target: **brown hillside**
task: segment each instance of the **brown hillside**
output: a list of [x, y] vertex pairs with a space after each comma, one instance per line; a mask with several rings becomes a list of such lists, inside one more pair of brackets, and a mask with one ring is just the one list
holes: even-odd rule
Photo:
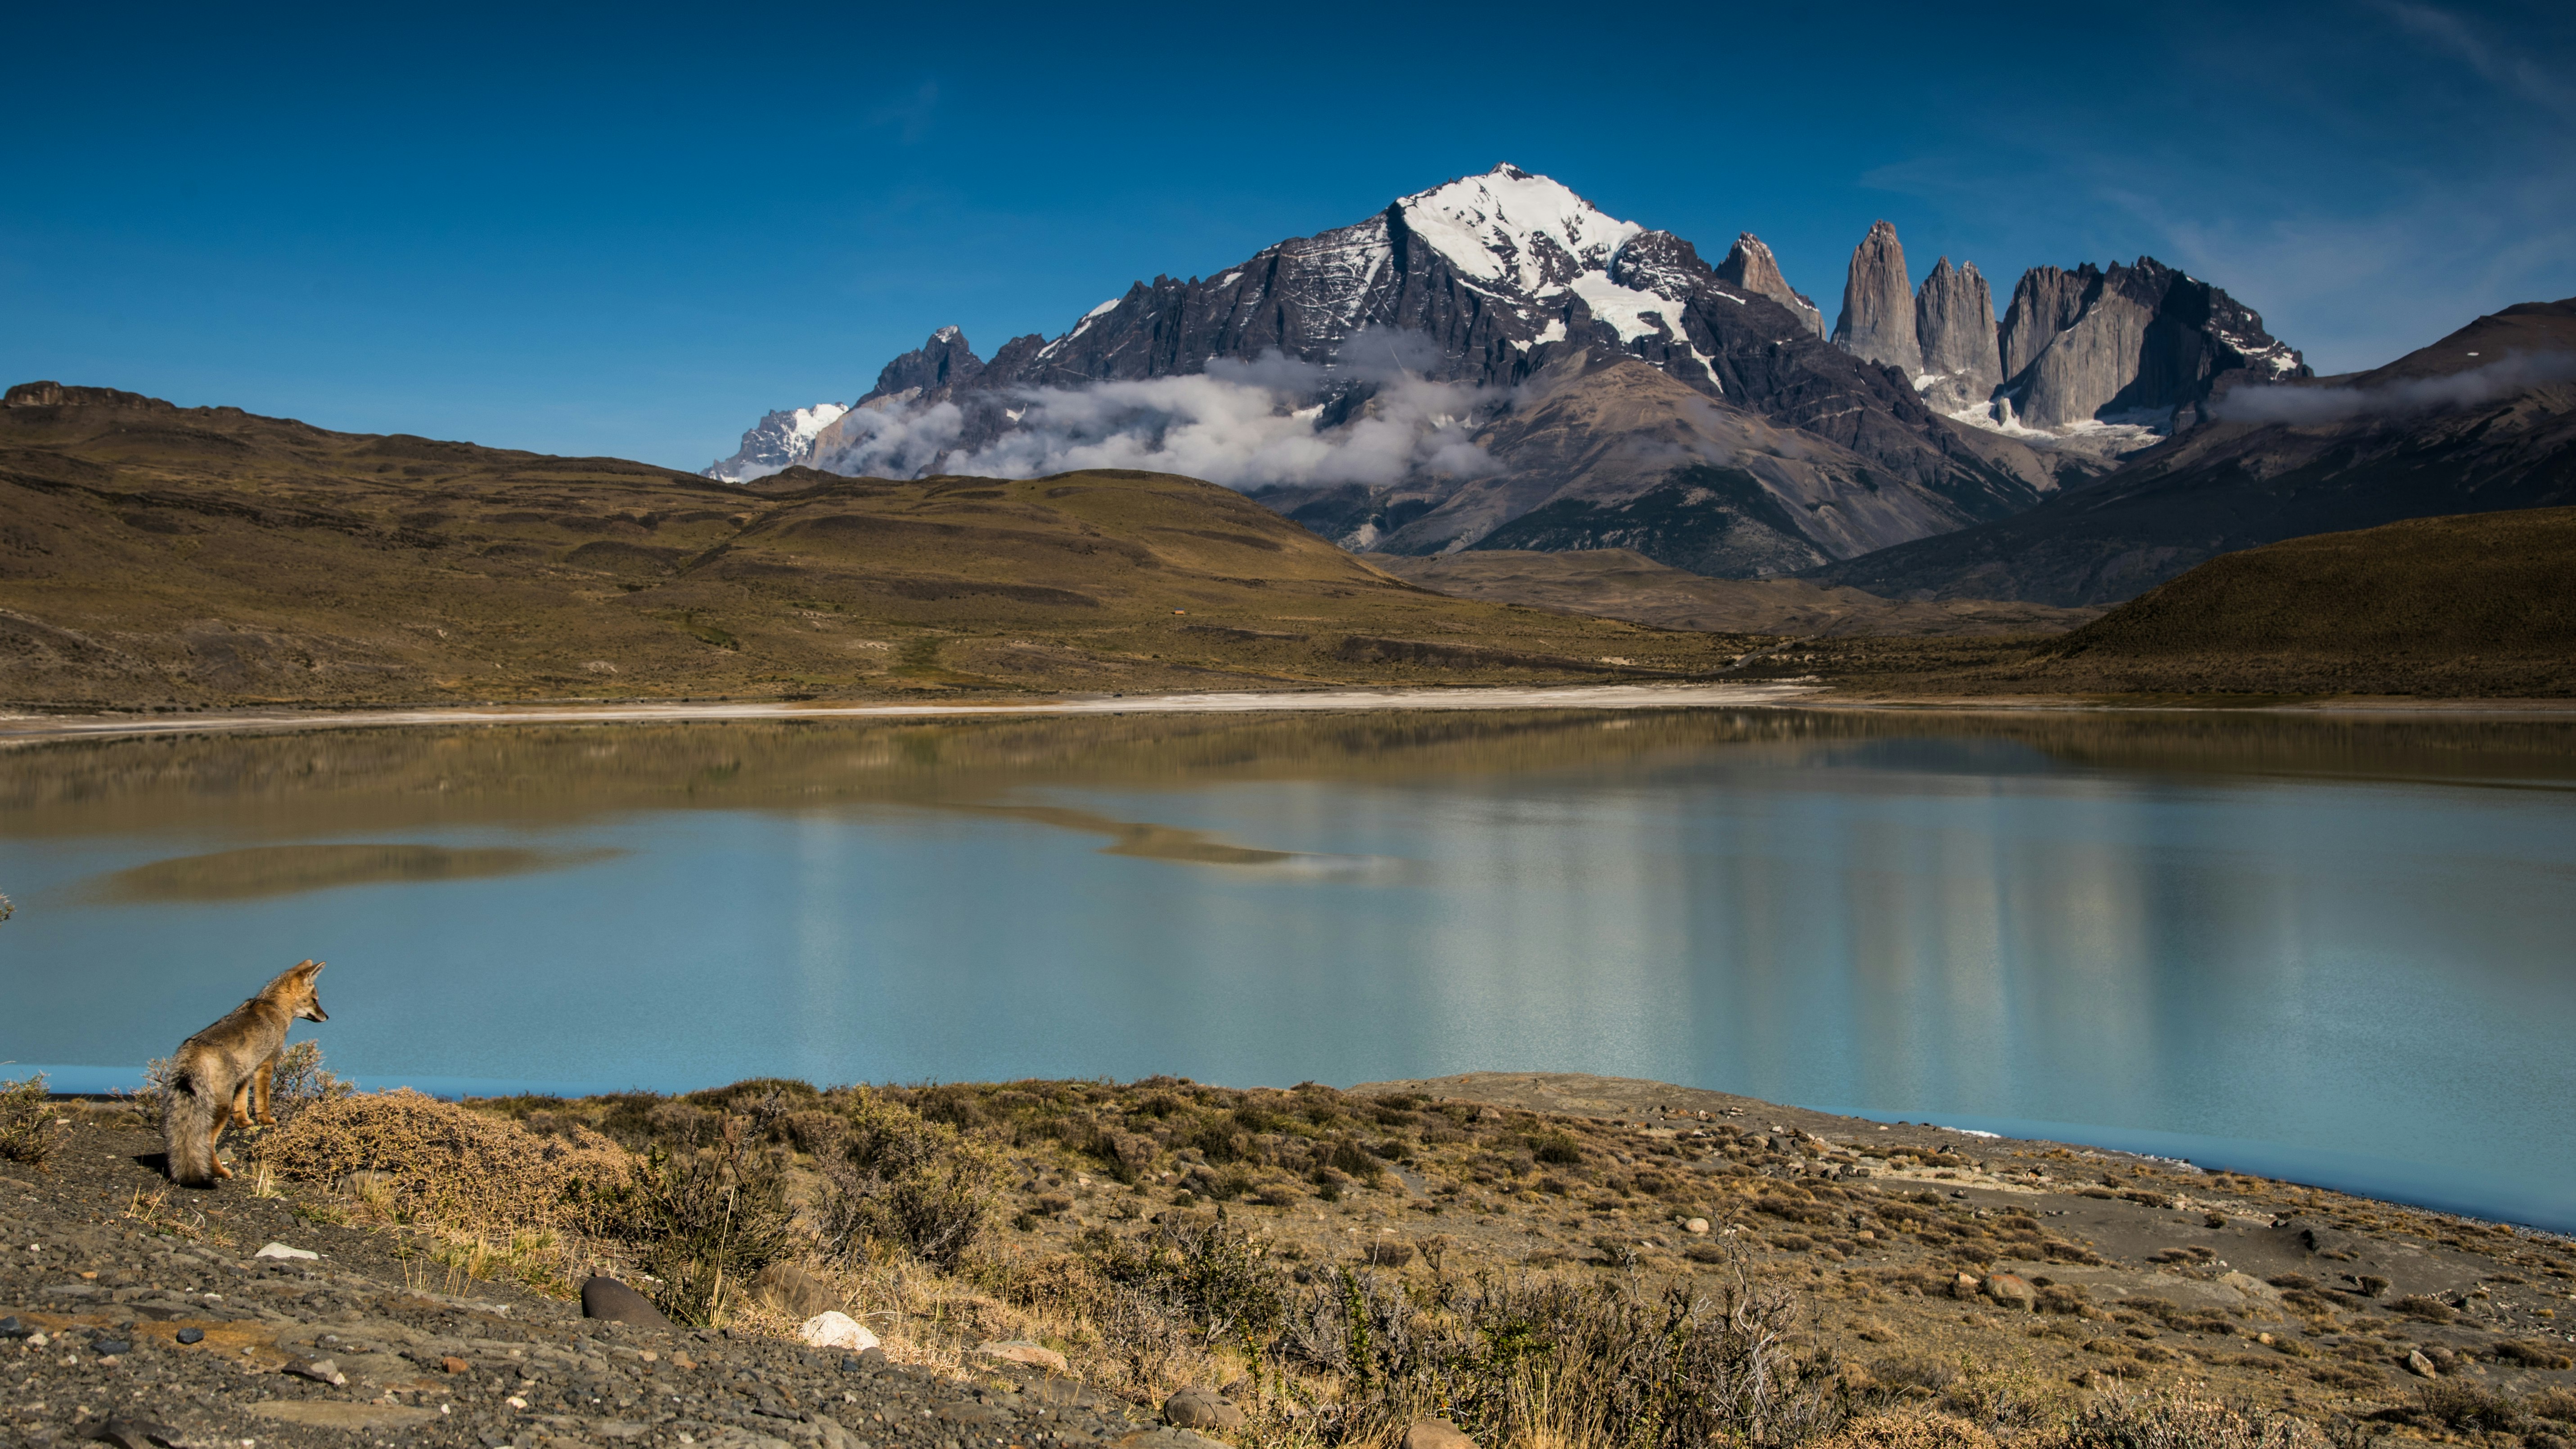
[[0, 410], [0, 703], [59, 708], [606, 698], [845, 697], [927, 690], [1130, 692], [1368, 682], [1485, 682], [1667, 677], [1724, 668], [1744, 642], [1447, 598], [1392, 579], [1232, 491], [1165, 474], [1083, 473], [1030, 481], [948, 478], [896, 483], [793, 470], [748, 489], [626, 460], [562, 458], [411, 437], [342, 434], [226, 408], [184, 409], [129, 393], [33, 384], [11, 390]]

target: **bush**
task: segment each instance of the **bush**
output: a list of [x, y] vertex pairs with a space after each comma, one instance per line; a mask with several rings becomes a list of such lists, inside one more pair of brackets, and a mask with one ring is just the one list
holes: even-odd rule
[[632, 1179], [631, 1156], [603, 1137], [579, 1128], [560, 1138], [539, 1136], [511, 1122], [406, 1089], [380, 1094], [353, 1094], [312, 1099], [279, 1127], [256, 1140], [249, 1155], [290, 1180], [334, 1184], [357, 1172], [376, 1174], [400, 1217], [480, 1231], [530, 1227], [596, 1228], [603, 1210]]
[[44, 1075], [40, 1073], [20, 1081], [0, 1083], [0, 1159], [45, 1170], [59, 1147], [61, 1134]]
[[1211, 1222], [1192, 1222], [1177, 1211], [1163, 1215], [1150, 1232], [1126, 1240], [1099, 1229], [1086, 1239], [1086, 1251], [1103, 1280], [1129, 1294], [1126, 1318], [1162, 1319], [1185, 1325], [1202, 1343], [1263, 1341], [1278, 1331], [1286, 1306], [1284, 1277], [1264, 1257], [1262, 1245], [1245, 1231], [1232, 1226], [1221, 1206]]
[[2316, 1427], [2303, 1420], [2250, 1407], [2231, 1406], [2184, 1399], [2137, 1399], [2114, 1397], [2091, 1405], [2070, 1424], [2058, 1449], [2327, 1449], [2328, 1440]]
[[708, 1327], [722, 1322], [728, 1303], [747, 1291], [755, 1275], [788, 1255], [794, 1231], [793, 1212], [787, 1201], [784, 1175], [774, 1158], [745, 1142], [753, 1130], [745, 1118], [728, 1116], [716, 1146], [684, 1153], [656, 1150], [630, 1188], [621, 1194], [617, 1234], [638, 1246], [640, 1264], [662, 1283], [655, 1300], [678, 1322]]
[[1570, 1135], [1559, 1132], [1536, 1136], [1530, 1139], [1530, 1152], [1536, 1162], [1565, 1166], [1581, 1165], [1584, 1156], [1579, 1145]]
[[1314, 1412], [1316, 1436], [1326, 1444], [1391, 1443], [1413, 1418], [1442, 1412], [1480, 1443], [1550, 1443], [1666, 1449], [1712, 1444], [1779, 1446], [1799, 1443], [1830, 1427], [1836, 1414], [1829, 1365], [1792, 1354], [1794, 1302], [1786, 1293], [1756, 1290], [1740, 1277], [1714, 1298], [1680, 1287], [1656, 1297], [1589, 1279], [1487, 1282], [1445, 1295], [1437, 1312], [1424, 1313], [1398, 1283], [1380, 1274], [1346, 1271], [1295, 1299], [1274, 1352], [1290, 1365], [1341, 1375], [1344, 1395]]
[[884, 1095], [862, 1088], [848, 1117], [847, 1135], [837, 1149], [819, 1156], [826, 1189], [817, 1214], [826, 1252], [843, 1261], [863, 1261], [871, 1241], [889, 1241], [938, 1269], [953, 1271], [990, 1225], [1006, 1171], [997, 1150], [984, 1141], [963, 1135], [950, 1125], [930, 1120]]

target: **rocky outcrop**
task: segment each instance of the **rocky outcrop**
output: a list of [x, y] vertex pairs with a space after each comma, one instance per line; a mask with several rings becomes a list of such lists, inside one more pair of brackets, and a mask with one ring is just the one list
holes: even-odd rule
[[2065, 606], [2108, 604], [2130, 598], [2219, 554], [2302, 536], [2362, 529], [2409, 518], [2576, 505], [2576, 382], [2539, 371], [2515, 377], [2471, 376], [2490, 359], [2576, 352], [2576, 300], [2510, 307], [2371, 373], [2324, 382], [2261, 386], [2269, 370], [2251, 366], [2221, 375], [2204, 424], [2182, 431], [2085, 487], [2067, 490], [2020, 515], [1882, 550], [1808, 575], [1889, 597], [2015, 599]]
[[2209, 398], [2220, 377], [2232, 373], [2267, 382], [2312, 375], [2297, 352], [2266, 333], [2259, 316], [2217, 288], [2142, 256], [2135, 266], [2113, 265], [2108, 271], [2037, 269], [2020, 283], [2002, 337], [2008, 374], [2004, 392], [2015, 420], [2031, 428], [2056, 429], [2087, 421], [2136, 420], [2163, 427], [2192, 420], [2179, 414]]
[[948, 326], [936, 330], [920, 349], [900, 355], [882, 369], [874, 387], [859, 400], [863, 403], [879, 398], [906, 394], [946, 396], [953, 389], [970, 386], [986, 370], [958, 327]]
[[1879, 219], [1852, 255], [1841, 313], [1831, 339], [1836, 345], [1863, 359], [1897, 367], [1911, 377], [1920, 368], [1922, 353], [1916, 330], [1916, 311], [1901, 244], [1892, 223]]
[[1750, 232], [1740, 233], [1729, 253], [1714, 271], [1718, 279], [1748, 292], [1769, 298], [1795, 314], [1818, 338], [1827, 335], [1824, 321], [1814, 301], [1788, 285], [1770, 249]]
[[1922, 372], [1935, 376], [1925, 395], [1935, 406], [1950, 409], [1986, 401], [2003, 377], [1998, 351], [1998, 332], [1989, 284], [1971, 262], [1953, 271], [1945, 255], [1928, 275], [1915, 298], [1916, 333], [1920, 344]]
[[2071, 272], [2052, 266], [2031, 267], [2017, 282], [2010, 305], [1999, 326], [1999, 350], [2002, 376], [2009, 378], [2019, 376], [2060, 331], [2073, 324], [2100, 281], [2100, 270], [2088, 262]]

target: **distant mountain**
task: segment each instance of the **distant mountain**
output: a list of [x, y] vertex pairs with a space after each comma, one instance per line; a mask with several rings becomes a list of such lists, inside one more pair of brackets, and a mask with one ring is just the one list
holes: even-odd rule
[[[1507, 165], [1405, 197], [1356, 224], [1279, 243], [1210, 278], [1140, 280], [1053, 338], [1024, 334], [983, 359], [953, 327], [887, 366], [847, 412], [813, 429], [799, 456], [773, 413], [712, 476], [736, 479], [791, 461], [840, 473], [914, 477], [942, 471], [1021, 477], [1076, 466], [1139, 466], [1189, 473], [1250, 492], [1349, 547], [1426, 554], [1477, 546], [1588, 547], [1615, 536], [1663, 561], [1714, 574], [1755, 576], [1810, 566], [2013, 514], [2108, 467], [2100, 438], [2076, 445], [1996, 410], [2004, 341], [1983, 276], [1943, 260], [1917, 294], [1893, 228], [1879, 222], [1856, 255], [1836, 333], [1749, 232], [1712, 268], [1687, 239], [1608, 216], [1561, 183]], [[2207, 380], [2256, 363], [2206, 338], [2276, 345], [2223, 294], [2146, 262], [2053, 287], [2070, 338], [2036, 397], [2049, 418], [2091, 404], [2141, 417], [2197, 401]], [[2132, 448], [2152, 439], [2142, 424], [2115, 440]]]
[[826, 402], [804, 408], [774, 411], [767, 414], [744, 435], [736, 454], [709, 466], [702, 475], [725, 482], [744, 483], [794, 466], [810, 455], [814, 441], [823, 429], [850, 410], [842, 404]]
[[[2413, 517], [2576, 504], [2576, 299], [2511, 306], [2381, 368], [2348, 376], [2258, 384], [2238, 373], [2188, 408], [2196, 418], [2186, 429], [2092, 484], [2064, 492], [2021, 515], [1906, 544], [1819, 569], [1812, 577], [1896, 597], [2017, 599], [2069, 606], [2125, 600], [2218, 554], [2304, 535], [2363, 528]], [[2046, 360], [2044, 350], [2023, 368], [2028, 375]]]

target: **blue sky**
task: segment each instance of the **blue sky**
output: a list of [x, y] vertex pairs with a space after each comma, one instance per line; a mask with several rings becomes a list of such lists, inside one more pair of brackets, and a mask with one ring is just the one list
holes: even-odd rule
[[1689, 236], [1713, 257], [1750, 228], [1832, 317], [1850, 249], [1877, 216], [1897, 223], [1917, 279], [1940, 254], [1976, 260], [2003, 296], [2025, 266], [2153, 255], [2227, 287], [2326, 372], [2373, 365], [2507, 302], [2576, 295], [2576, 8], [2375, 4], [1996, 9], [1856, 6], [1088, 7], [597, 8], [40, 6], [12, 18], [0, 61], [0, 382], [48, 377], [304, 418], [321, 425], [703, 466], [767, 408], [856, 397], [889, 357], [953, 322], [985, 353], [1016, 332], [1054, 332], [1137, 277], [1214, 273], [1275, 240], [1357, 220], [1402, 194], [1507, 160], [1561, 179], [1615, 215]]

